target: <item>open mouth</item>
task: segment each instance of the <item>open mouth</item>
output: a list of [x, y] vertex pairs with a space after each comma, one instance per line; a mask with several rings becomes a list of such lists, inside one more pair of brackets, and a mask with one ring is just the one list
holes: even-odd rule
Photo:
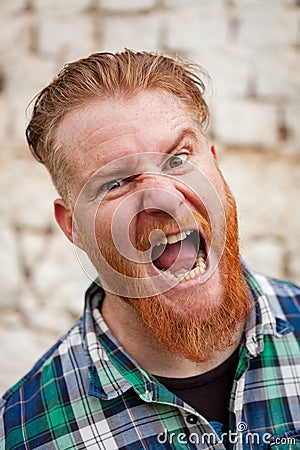
[[186, 231], [164, 237], [160, 240], [156, 242], [152, 249], [152, 263], [164, 276], [173, 281], [182, 282], [195, 278], [201, 275], [206, 271], [207, 265], [207, 253], [205, 241], [198, 231], [194, 230], [188, 230]]

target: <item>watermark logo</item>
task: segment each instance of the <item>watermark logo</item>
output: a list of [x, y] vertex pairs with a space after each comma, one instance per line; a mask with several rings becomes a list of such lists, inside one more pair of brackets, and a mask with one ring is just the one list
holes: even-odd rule
[[296, 437], [278, 436], [274, 436], [269, 432], [262, 433], [247, 431], [247, 425], [244, 421], [237, 424], [237, 431], [235, 432], [230, 430], [226, 433], [223, 433], [219, 436], [213, 432], [196, 433], [192, 432], [188, 434], [181, 432], [180, 433], [170, 432], [166, 429], [157, 436], [158, 443], [163, 444], [169, 443], [170, 444], [176, 444], [186, 445], [190, 444], [199, 445], [235, 444], [248, 445], [252, 448], [255, 448], [264, 444], [271, 446], [278, 445], [289, 445], [290, 447], [296, 444]]

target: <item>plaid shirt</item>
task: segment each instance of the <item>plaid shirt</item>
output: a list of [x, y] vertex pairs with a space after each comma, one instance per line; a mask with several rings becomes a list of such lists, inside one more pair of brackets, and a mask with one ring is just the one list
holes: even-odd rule
[[[25, 377], [5, 394], [0, 403], [0, 449], [20, 450], [25, 449], [53, 450], [82, 449], [96, 450], [101, 449], [128, 449], [132, 450], [149, 449], [225, 449], [222, 439], [204, 417], [169, 391], [129, 357], [110, 333], [98, 310], [105, 293], [94, 283], [88, 290], [84, 315], [59, 342], [42, 357]], [[227, 437], [228, 447], [235, 450], [266, 449], [300, 449], [300, 384], [299, 351], [295, 329], [300, 327], [300, 314], [299, 310], [300, 288], [290, 283], [269, 279], [261, 275], [254, 274], [245, 269], [244, 274], [255, 301], [253, 312], [246, 326], [230, 401], [230, 429], [232, 434]]]

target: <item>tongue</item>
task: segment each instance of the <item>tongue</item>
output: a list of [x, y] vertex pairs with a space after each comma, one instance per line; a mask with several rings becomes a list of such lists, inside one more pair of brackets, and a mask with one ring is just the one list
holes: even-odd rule
[[177, 242], [173, 244], [167, 244], [165, 249], [161, 256], [158, 257], [155, 261], [155, 265], [159, 268], [163, 270], [168, 270], [171, 266], [171, 270], [173, 273], [181, 270], [186, 271], [191, 270], [196, 261], [197, 253], [194, 244], [190, 240], [186, 239], [185, 240]]

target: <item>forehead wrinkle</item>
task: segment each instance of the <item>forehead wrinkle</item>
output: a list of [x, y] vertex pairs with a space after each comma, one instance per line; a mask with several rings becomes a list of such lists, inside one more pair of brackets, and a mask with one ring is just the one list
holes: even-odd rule
[[[73, 150], [80, 149], [86, 150], [86, 143], [90, 140], [97, 139], [97, 134], [107, 127], [108, 127], [107, 134], [114, 130], [119, 130], [119, 126], [114, 126], [111, 129], [111, 124], [105, 116], [105, 114], [102, 118], [98, 116], [97, 110], [92, 112], [92, 114], [87, 121], [82, 134], [84, 134], [84, 129], [89, 129], [91, 126], [94, 119], [99, 120], [96, 129], [82, 139], [78, 144], [73, 146], [72, 142], [68, 144], [66, 141], [64, 144], [64, 128], [69, 126], [68, 119], [75, 122], [75, 128], [77, 123], [80, 129], [83, 123], [83, 119], [93, 108], [103, 105], [104, 111], [106, 104], [111, 105], [115, 103], [110, 100], [109, 101], [93, 102], [88, 104], [76, 111], [71, 112], [65, 116], [58, 129], [57, 138], [61, 137], [63, 145]], [[118, 102], [118, 107], [114, 108], [113, 114], [120, 117], [116, 117], [119, 123], [122, 119], [121, 125], [124, 126], [128, 125], [139, 120], [139, 116], [136, 116], [131, 119], [127, 118], [124, 113], [124, 109], [130, 112], [135, 110], [129, 101], [119, 105]], [[177, 99], [171, 96], [173, 101], [175, 101], [179, 110], [185, 114], [189, 113], [184, 106], [179, 103]], [[170, 118], [169, 119], [171, 124], [179, 118], [177, 114]], [[165, 113], [165, 111], [160, 111], [158, 110], [156, 115], [152, 112], [150, 116], [156, 117], [161, 112]], [[133, 131], [124, 135], [124, 133], [119, 133], [124, 136], [136, 133]], [[90, 148], [91, 150], [97, 147], [98, 142]], [[139, 105], [139, 108], [148, 109], [143, 105]], [[99, 121], [105, 121], [107, 123], [103, 124]], [[109, 142], [110, 138], [106, 140]], [[106, 141], [99, 141], [101, 143]], [[140, 96], [136, 96], [137, 99]], [[114, 136], [118, 137], [119, 135]], [[74, 129], [74, 122], [73, 127]]]
[[[125, 134], [123, 133], [113, 136], [96, 143], [87, 149], [82, 148], [88, 152], [93, 150], [96, 148], [115, 140], [115, 139], [120, 137], [120, 136], [125, 138], [126, 137], [133, 135], [137, 132], [136, 131], [132, 131]], [[107, 152], [111, 152], [111, 150], [107, 148]], [[79, 147], [78, 146], [79, 150], [81, 147], [81, 143]], [[104, 151], [105, 153], [105, 149], [104, 147]]]
[[[105, 147], [101, 151], [101, 155], [97, 157], [98, 162], [100, 162], [102, 167], [115, 161], [112, 154], [114, 150], [119, 151], [121, 146], [123, 151], [124, 149], [128, 150], [128, 155], [124, 154], [121, 158], [131, 154], [132, 156], [137, 153], [148, 153], [143, 147], [144, 143], [137, 135], [134, 143], [138, 146], [134, 147], [133, 141], [130, 142], [130, 147], [126, 148], [127, 144], [118, 143], [115, 149], [107, 148], [105, 146], [106, 143], [111, 142], [120, 137], [124, 139], [129, 136], [136, 135], [136, 131], [125, 134], [121, 133], [106, 140], [96, 144], [88, 149], [87, 153], [98, 147], [98, 150], [100, 150], [102, 145]], [[195, 141], [197, 140], [197, 133], [196, 129], [189, 127], [177, 130], [174, 126], [170, 134], [169, 138], [165, 138], [163, 142], [159, 141], [159, 149], [153, 148], [149, 148], [149, 153], [161, 153], [167, 155], [171, 153], [186, 139], [191, 139]], [[104, 158], [108, 154], [110, 158]]]
[[[94, 130], [86, 136], [81, 139], [79, 136], [80, 142], [75, 145], [71, 142], [65, 142], [65, 129], [69, 127], [69, 121], [74, 122], [72, 127], [75, 127], [77, 132], [79, 128], [81, 128], [85, 118], [91, 109], [87, 105], [86, 107], [73, 111], [69, 112], [63, 119], [59, 125], [55, 134], [56, 136], [56, 140], [61, 143], [64, 147], [68, 147], [74, 150], [83, 148], [87, 141], [88, 141], [107, 127], [111, 127], [111, 123], [104, 117], [98, 119], [99, 121]], [[83, 129], [82, 135], [86, 130], [91, 128], [92, 123], [95, 119], [95, 117], [97, 121], [97, 112], [94, 112], [92, 116], [88, 118]], [[123, 123], [125, 125], [135, 121], [138, 118], [127, 119], [127, 121], [124, 117]], [[108, 128], [107, 133], [111, 133], [111, 129]], [[114, 126], [113, 129], [120, 129]], [[123, 112], [120, 116], [124, 116]], [[91, 106], [92, 108], [93, 104], [92, 102]], [[77, 128], [76, 123], [78, 126]]]
[[[83, 139], [80, 143], [78, 147], [79, 148], [84, 144], [91, 139], [91, 140], [96, 137], [97, 139], [97, 134], [107, 127], [109, 127], [107, 131], [108, 134], [111, 133], [112, 129], [115, 130], [120, 130], [120, 126], [118, 126], [114, 125], [113, 128], [109, 128], [111, 127], [111, 122], [99, 125], [95, 130]], [[122, 126], [130, 124], [136, 121], [137, 119], [138, 118], [133, 118], [130, 120], [125, 120], [122, 122]], [[112, 139], [115, 137], [119, 137], [120, 135], [124, 135], [124, 136], [128, 135], [133, 134], [137, 131], [135, 130], [132, 131], [125, 134], [120, 131], [120, 134], [118, 134], [112, 137]], [[95, 148], [95, 145], [92, 147], [91, 148]], [[110, 139], [106, 140], [109, 141]]]
[[[158, 151], [154, 148], [147, 147], [143, 138], [140, 134], [140, 129], [138, 128], [127, 132], [121, 129], [120, 126], [114, 126], [114, 135], [111, 137], [111, 129], [107, 129], [107, 137], [103, 135], [101, 140], [97, 140], [92, 146], [85, 147], [84, 144], [87, 140], [93, 136], [93, 139], [97, 139], [97, 135], [95, 135], [99, 130], [100, 134], [103, 127], [98, 128], [86, 139], [79, 144], [76, 148], [85, 152], [82, 157], [96, 149], [100, 150], [101, 152], [97, 159], [102, 161], [103, 165], [107, 163], [103, 157], [107, 154], [111, 156], [113, 152], [123, 150], [135, 153], [137, 150], [142, 153], [146, 151], [154, 152]], [[168, 141], [172, 139], [173, 132], [177, 134], [176, 128], [182, 124], [172, 124], [169, 138], [164, 138]], [[115, 139], [117, 142], [115, 148], [106, 148], [106, 144], [113, 143]], [[168, 142], [163, 142], [161, 151], [167, 146], [169, 146]], [[127, 138], [133, 136], [134, 138], [128, 144]], [[126, 122], [129, 123], [136, 121], [136, 119]], [[151, 146], [154, 142], [152, 138]], [[155, 128], [152, 132], [156, 132]]]

